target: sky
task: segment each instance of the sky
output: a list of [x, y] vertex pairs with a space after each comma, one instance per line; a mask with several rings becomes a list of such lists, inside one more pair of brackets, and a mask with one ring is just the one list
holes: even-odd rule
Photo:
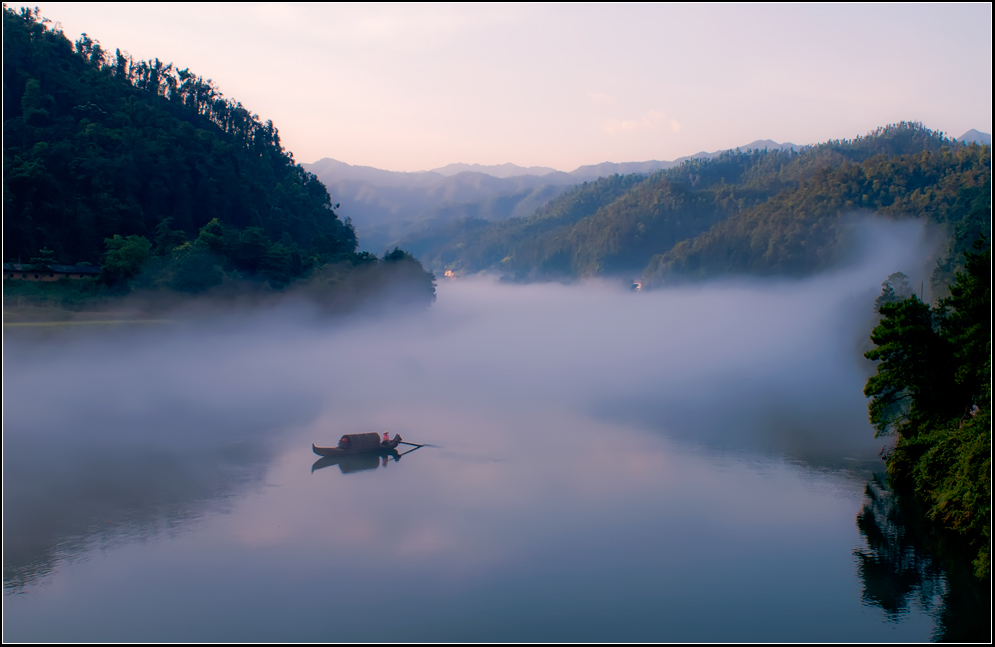
[[279, 128], [282, 141], [300, 163], [327, 158], [396, 171], [417, 171], [458, 163], [538, 165], [569, 171], [584, 164], [671, 159], [699, 152], [731, 148], [762, 139], [801, 144], [858, 136], [897, 121], [917, 121], [955, 137], [973, 128], [992, 133], [992, 4], [533, 5], [157, 4], [39, 3], [42, 15], [59, 23], [70, 40], [84, 32], [112, 51], [117, 47], [138, 59], [159, 58], [213, 80], [222, 91]]

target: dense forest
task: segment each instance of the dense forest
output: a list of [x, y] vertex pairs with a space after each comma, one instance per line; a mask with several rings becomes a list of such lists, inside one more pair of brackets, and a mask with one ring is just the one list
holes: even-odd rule
[[963, 254], [979, 234], [990, 231], [991, 154], [988, 146], [958, 143], [917, 123], [899, 123], [851, 140], [831, 141], [796, 152], [791, 150], [730, 151], [712, 159], [694, 159], [651, 175], [615, 176], [580, 185], [537, 211], [533, 216], [492, 223], [466, 218], [403, 240], [429, 267], [462, 273], [495, 270], [518, 280], [542, 280], [616, 274], [641, 275], [648, 285], [727, 273], [802, 274], [826, 268], [843, 258], [852, 215], [876, 213], [888, 217], [919, 217], [947, 228], [952, 239], [934, 279], [937, 284], [949, 284]]
[[[119, 51], [111, 54], [85, 34], [73, 44], [35, 10], [5, 8], [3, 54], [4, 199], [3, 250], [5, 262], [101, 265], [103, 282], [121, 287], [140, 279], [141, 287], [197, 292], [231, 281], [263, 282], [277, 290], [330, 264], [369, 269], [379, 265], [418, 265], [411, 256], [399, 251], [382, 259], [357, 253], [354, 227], [338, 218], [324, 184], [301, 166], [281, 144], [277, 128], [222, 94], [210, 80], [158, 60], [137, 61]], [[434, 293], [431, 276], [419, 268], [422, 287]]]
[[900, 494], [911, 495], [924, 509], [924, 516], [969, 548], [978, 577], [990, 577], [991, 473], [991, 247], [982, 236], [965, 255], [964, 271], [957, 273], [948, 295], [931, 308], [903, 285], [903, 276], [893, 275], [886, 282], [876, 305], [882, 318], [870, 335], [875, 346], [865, 357], [878, 362], [876, 374], [869, 379], [863, 392], [870, 398], [868, 414], [878, 434], [897, 438], [887, 462], [890, 484]]
[[983, 233], [990, 231], [991, 155], [987, 146], [957, 144], [916, 124], [898, 124], [854, 141], [825, 143], [801, 154], [798, 167], [790, 166], [781, 173], [792, 178], [789, 184], [761, 204], [743, 210], [692, 240], [688, 240], [652, 260], [647, 268], [647, 278], [659, 280], [672, 276], [711, 276], [721, 273], [802, 273], [823, 269], [839, 261], [846, 248], [848, 217], [855, 214], [874, 214], [892, 217], [917, 217], [946, 227], [952, 236], [951, 245], [933, 282], [941, 285], [953, 279], [950, 265]]

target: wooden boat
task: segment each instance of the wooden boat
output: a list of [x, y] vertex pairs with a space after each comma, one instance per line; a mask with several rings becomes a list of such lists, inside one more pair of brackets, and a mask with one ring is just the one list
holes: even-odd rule
[[332, 457], [368, 453], [382, 453], [394, 451], [402, 441], [400, 434], [395, 434], [394, 438], [386, 442], [382, 441], [379, 433], [374, 432], [355, 434], [347, 434], [342, 436], [337, 447], [319, 447], [312, 444], [313, 452], [319, 456]]

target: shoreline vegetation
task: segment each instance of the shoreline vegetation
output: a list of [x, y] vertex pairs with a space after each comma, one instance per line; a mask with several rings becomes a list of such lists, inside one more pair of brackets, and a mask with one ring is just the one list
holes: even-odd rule
[[382, 303], [393, 307], [426, 306], [435, 300], [435, 278], [405, 252], [396, 250], [380, 258], [368, 255], [316, 268], [304, 277], [276, 287], [266, 281], [251, 281], [223, 271], [220, 259], [209, 270], [222, 278], [216, 285], [194, 290], [179, 290], [169, 286], [174, 272], [168, 259], [152, 258], [144, 261], [132, 279], [110, 283], [102, 279], [63, 279], [48, 282], [8, 279], [3, 280], [3, 327], [61, 326], [132, 323], [173, 322], [202, 314], [215, 314], [225, 311], [238, 312], [290, 303], [304, 304], [324, 316], [344, 314]]
[[869, 336], [875, 347], [864, 355], [877, 363], [876, 374], [867, 381], [863, 394], [869, 398], [868, 411], [877, 436], [894, 437], [895, 445], [886, 458], [889, 484], [898, 495], [912, 500], [904, 506], [917, 512], [934, 531], [937, 551], [951, 560], [971, 562], [975, 576], [990, 583], [991, 529], [991, 241], [983, 235], [973, 243], [973, 250], [964, 253], [964, 271], [957, 272], [947, 295], [932, 306], [922, 302], [900, 272], [889, 276], [875, 305], [882, 318]]
[[77, 318], [80, 311], [108, 311], [142, 304], [143, 318], [159, 318], [167, 310], [210, 301], [227, 306], [271, 303], [286, 298], [309, 298], [325, 313], [345, 312], [375, 297], [428, 304], [435, 300], [435, 279], [413, 256], [397, 248], [380, 256], [357, 252], [356, 233], [350, 221], [340, 221], [324, 184], [303, 168], [281, 144], [277, 128], [224, 95], [210, 80], [158, 60], [136, 61], [119, 50], [112, 54], [84, 34], [74, 44], [36, 10], [4, 8], [4, 261], [33, 268], [100, 266], [99, 278], [32, 281], [4, 276], [4, 321], [24, 323], [47, 312], [52, 322]]

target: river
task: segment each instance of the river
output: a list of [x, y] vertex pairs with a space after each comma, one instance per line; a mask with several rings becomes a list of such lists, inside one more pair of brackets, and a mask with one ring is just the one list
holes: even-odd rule
[[[925, 641], [990, 631], [952, 576], [890, 522], [880, 451], [888, 439], [874, 439], [861, 389], [873, 367], [862, 357], [880, 282], [896, 269], [915, 277], [925, 242], [915, 226], [879, 225], [874, 251], [839, 271], [803, 280], [736, 280], [633, 293], [617, 282], [510, 286], [485, 278], [440, 283], [438, 302], [425, 311], [382, 310], [337, 320], [320, 320], [305, 304], [211, 320], [193, 317], [170, 326], [6, 339], [4, 358], [4, 641], [804, 641]], [[310, 444], [334, 445], [342, 433], [389, 430], [424, 446], [398, 458], [321, 462]]]

